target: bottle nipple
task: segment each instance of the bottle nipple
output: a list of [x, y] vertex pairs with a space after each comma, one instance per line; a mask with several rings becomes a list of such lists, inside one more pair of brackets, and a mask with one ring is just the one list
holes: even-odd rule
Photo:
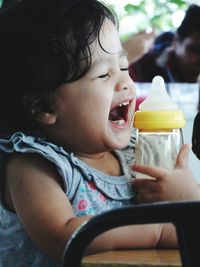
[[139, 106], [139, 110], [170, 110], [174, 109], [173, 110], [178, 108], [177, 104], [173, 102], [166, 90], [164, 80], [161, 76], [155, 76], [152, 81], [152, 83], [150, 93], [146, 98]]
[[177, 104], [173, 102], [166, 90], [164, 80], [161, 76], [155, 76], [153, 79], [151, 88], [150, 93], [146, 98], [139, 106], [139, 110], [135, 112], [134, 117], [133, 124], [134, 128], [141, 129], [168, 129], [183, 128], [185, 125], [185, 119], [182, 111], [178, 108]]

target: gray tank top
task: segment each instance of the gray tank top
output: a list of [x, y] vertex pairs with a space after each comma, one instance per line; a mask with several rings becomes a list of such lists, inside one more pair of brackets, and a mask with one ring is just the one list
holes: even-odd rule
[[[131, 182], [135, 175], [129, 165], [134, 159], [134, 135], [131, 139], [129, 146], [121, 151], [113, 151], [121, 164], [122, 175], [117, 177], [107, 175], [91, 167], [76, 157], [74, 153], [65, 151], [63, 148], [49, 142], [45, 138], [32, 136], [17, 132], [7, 139], [0, 139], [0, 159], [1, 169], [2, 171], [5, 163], [4, 155], [15, 152], [26, 153], [38, 153], [53, 163], [60, 175], [63, 181], [64, 189], [65, 193], [70, 201], [76, 216], [91, 215], [95, 215], [108, 210], [132, 204], [134, 203], [134, 189]], [[60, 266], [46, 256], [31, 240], [24, 230], [18, 219], [17, 215], [6, 209], [3, 202], [2, 197], [0, 197], [0, 267], [39, 267]]]

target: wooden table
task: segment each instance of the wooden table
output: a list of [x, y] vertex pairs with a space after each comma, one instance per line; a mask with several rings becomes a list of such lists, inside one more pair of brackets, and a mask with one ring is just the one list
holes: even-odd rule
[[161, 249], [157, 250], [143, 249], [145, 250], [133, 250], [119, 251], [115, 251], [105, 252], [97, 254], [84, 257], [82, 263], [82, 267], [139, 267], [182, 267], [179, 251], [174, 249], [170, 250]]

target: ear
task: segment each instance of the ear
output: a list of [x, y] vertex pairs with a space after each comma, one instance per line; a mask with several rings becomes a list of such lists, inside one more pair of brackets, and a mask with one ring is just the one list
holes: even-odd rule
[[48, 125], [51, 125], [55, 123], [57, 118], [55, 114], [53, 113], [43, 112], [39, 114], [38, 114], [35, 119], [36, 119], [37, 122]]

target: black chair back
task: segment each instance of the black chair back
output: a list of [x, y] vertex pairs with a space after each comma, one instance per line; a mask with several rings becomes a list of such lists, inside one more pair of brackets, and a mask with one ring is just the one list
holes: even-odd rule
[[186, 202], [183, 201], [179, 202], [165, 202], [150, 204], [143, 204], [121, 208], [109, 211], [96, 216], [81, 226], [74, 234], [67, 244], [63, 256], [62, 267], [80, 267], [83, 255], [86, 248], [93, 239], [100, 234], [108, 230], [121, 226], [135, 224], [163, 223], [172, 222], [176, 227], [182, 264], [183, 267], [196, 267], [200, 266], [200, 252], [198, 244], [200, 239], [200, 218], [199, 214], [200, 210], [200, 201], [196, 201]]

